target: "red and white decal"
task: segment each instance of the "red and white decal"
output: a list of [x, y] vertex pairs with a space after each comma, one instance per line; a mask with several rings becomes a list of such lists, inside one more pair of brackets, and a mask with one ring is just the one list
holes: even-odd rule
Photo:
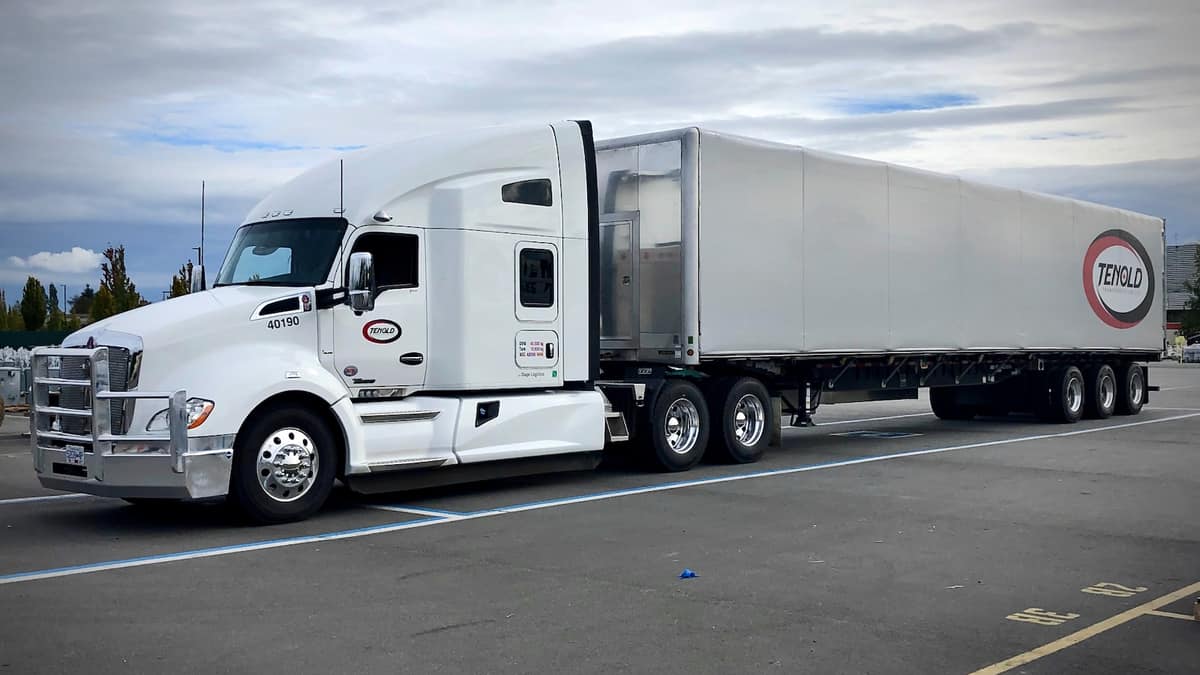
[[1152, 262], [1142, 243], [1128, 231], [1113, 229], [1100, 234], [1086, 250], [1083, 265], [1083, 283], [1086, 296], [1093, 311], [1106, 324], [1119, 330], [1135, 327], [1148, 315], [1154, 300], [1155, 278]]
[[399, 325], [391, 320], [383, 319], [375, 319], [363, 325], [362, 334], [367, 341], [379, 344], [386, 344], [396, 341], [401, 335], [401, 329]]

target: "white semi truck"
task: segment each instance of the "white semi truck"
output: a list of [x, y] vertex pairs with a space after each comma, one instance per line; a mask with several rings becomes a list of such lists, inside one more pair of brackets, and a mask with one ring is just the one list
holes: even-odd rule
[[388, 491], [519, 474], [594, 467], [606, 446], [626, 441], [664, 471], [688, 470], [706, 455], [753, 463], [778, 436], [782, 418], [802, 426], [821, 403], [910, 398], [928, 386], [934, 412], [945, 420], [1026, 411], [1056, 422], [1139, 412], [1150, 390], [1143, 362], [1157, 359], [1163, 347], [1163, 220], [1126, 211], [692, 128], [594, 143], [589, 122], [562, 123], [433, 137], [367, 149], [313, 169], [277, 189], [247, 215], [209, 289], [98, 321], [35, 355], [31, 442], [37, 476], [45, 487], [144, 501], [228, 497], [257, 522], [306, 518], [322, 505], [337, 479], [359, 492]]

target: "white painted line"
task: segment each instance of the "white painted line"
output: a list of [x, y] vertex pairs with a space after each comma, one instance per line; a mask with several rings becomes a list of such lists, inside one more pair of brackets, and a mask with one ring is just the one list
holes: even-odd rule
[[461, 512], [447, 511], [429, 508], [371, 504], [362, 504], [362, 506], [372, 509], [379, 510], [404, 513], [426, 517], [453, 519], [461, 518], [470, 514]]
[[[882, 421], [918, 417], [931, 416], [935, 413], [929, 412], [916, 413], [888, 416], [858, 419], [842, 420], [823, 422], [816, 419], [816, 427], [835, 425], [863, 423], [867, 422]], [[784, 429], [793, 429], [810, 428], [808, 427], [789, 427], [785, 426]]]
[[1200, 411], [1200, 408], [1188, 408], [1168, 407], [1150, 406], [1146, 406], [1145, 409], [1150, 410], [1177, 411]]
[[1182, 390], [1200, 388], [1200, 385], [1184, 385], [1186, 386], [1166, 387], [1161, 387], [1157, 390], [1160, 392]]
[[63, 500], [71, 499], [92, 498], [93, 495], [74, 493], [64, 494], [36, 496], [6, 499], [0, 499], [0, 506], [18, 504], [41, 502]]
[[104, 562], [0, 575], [0, 585], [186, 560], [219, 556], [327, 541], [354, 538], [494, 516], [677, 489], [806, 472], [971, 449], [1006, 445], [1031, 441], [1091, 434], [1200, 417], [1200, 412], [1120, 424], [1099, 426], [1071, 431], [1003, 439], [884, 455], [862, 457], [841, 461], [701, 479], [682, 481], [519, 504], [471, 513], [442, 512], [399, 505], [387, 510], [422, 511], [430, 513], [452, 513], [452, 516], [440, 515], [413, 521], [295, 537]]

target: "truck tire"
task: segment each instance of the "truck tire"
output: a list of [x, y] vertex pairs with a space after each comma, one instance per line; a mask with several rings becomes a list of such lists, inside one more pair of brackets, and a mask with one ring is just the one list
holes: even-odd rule
[[337, 470], [336, 461], [335, 439], [329, 428], [316, 414], [302, 407], [268, 409], [249, 421], [238, 435], [235, 443], [229, 499], [253, 522], [265, 524], [297, 521], [309, 517], [321, 507], [331, 492]]
[[688, 470], [700, 461], [704, 454], [709, 439], [710, 427], [709, 411], [700, 389], [694, 384], [685, 380], [668, 380], [660, 390], [648, 418], [649, 443], [654, 465], [665, 471], [675, 472]]
[[958, 402], [957, 392], [951, 387], [936, 387], [929, 390], [931, 409], [938, 418], [944, 420], [971, 420], [976, 416], [977, 412], [973, 407], [962, 405]]
[[1144, 373], [1142, 367], [1135, 363], [1125, 363], [1118, 368], [1116, 380], [1117, 386], [1117, 397], [1115, 411], [1117, 415], [1135, 415], [1140, 412], [1146, 400], [1146, 389]]
[[1085, 403], [1084, 416], [1093, 419], [1107, 419], [1112, 415], [1115, 409], [1117, 400], [1117, 391], [1116, 376], [1112, 368], [1106, 364], [1089, 368], [1085, 371], [1086, 381]]
[[1042, 403], [1039, 415], [1044, 421], [1059, 423], [1075, 423], [1082, 417], [1086, 396], [1086, 385], [1081, 371], [1075, 366], [1057, 368], [1046, 375], [1046, 398]]
[[713, 447], [721, 460], [733, 463], [751, 463], [760, 460], [769, 444], [774, 410], [768, 390], [759, 380], [747, 377], [719, 378], [709, 390], [709, 412], [714, 415], [714, 432], [719, 443]]

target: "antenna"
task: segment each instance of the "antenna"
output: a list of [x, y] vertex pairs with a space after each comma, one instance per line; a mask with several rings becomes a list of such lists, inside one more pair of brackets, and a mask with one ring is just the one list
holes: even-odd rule
[[338, 213], [344, 216], [344, 159], [339, 159], [339, 206]]
[[202, 180], [201, 220], [201, 230], [200, 245], [198, 253], [198, 264], [203, 266], [204, 262], [205, 218], [206, 181]]

